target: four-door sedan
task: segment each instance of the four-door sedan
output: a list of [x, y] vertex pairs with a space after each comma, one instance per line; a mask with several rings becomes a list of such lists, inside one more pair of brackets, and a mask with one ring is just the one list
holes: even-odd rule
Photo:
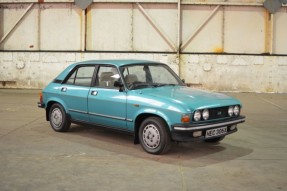
[[193, 89], [186, 86], [182, 81], [167, 65], [157, 62], [141, 60], [92, 60], [73, 64], [68, 67], [45, 88], [40, 95], [40, 101], [37, 106], [46, 109], [46, 119], [55, 131], [64, 132], [69, 130], [71, 123], [78, 123], [110, 128], [125, 131], [133, 134], [135, 138], [135, 143], [140, 143], [143, 149], [147, 152], [153, 154], [160, 154], [168, 151], [172, 141], [190, 141], [203, 140], [209, 142], [219, 142], [227, 135], [237, 131], [237, 124], [245, 122], [245, 117], [240, 114], [241, 104], [238, 100], [222, 94]]

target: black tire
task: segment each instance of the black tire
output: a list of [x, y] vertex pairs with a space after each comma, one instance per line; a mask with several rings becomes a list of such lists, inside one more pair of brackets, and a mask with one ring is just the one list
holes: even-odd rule
[[221, 141], [226, 137], [224, 136], [219, 137], [210, 139], [206, 139], [205, 142], [213, 143], [217, 143]]
[[147, 153], [154, 154], [161, 154], [165, 153], [170, 149], [171, 143], [170, 135], [168, 131], [168, 128], [166, 124], [161, 118], [157, 117], [149, 117], [142, 122], [139, 129], [139, 137], [140, 143], [142, 147]]
[[54, 130], [58, 132], [65, 132], [69, 130], [71, 123], [68, 119], [64, 109], [60, 104], [56, 103], [52, 105], [49, 111], [49, 118], [50, 124], [53, 129]]

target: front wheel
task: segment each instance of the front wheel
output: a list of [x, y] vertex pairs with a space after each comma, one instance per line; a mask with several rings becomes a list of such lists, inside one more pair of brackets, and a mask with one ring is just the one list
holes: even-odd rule
[[49, 114], [50, 124], [53, 129], [58, 132], [65, 132], [69, 130], [71, 124], [67, 117], [67, 116], [63, 107], [59, 104], [56, 103], [52, 105], [49, 111]]
[[170, 149], [171, 142], [170, 135], [168, 132], [168, 129], [166, 124], [161, 118], [155, 117], [149, 117], [142, 122], [139, 129], [139, 137], [142, 148], [147, 152], [153, 154], [162, 154], [166, 152]]

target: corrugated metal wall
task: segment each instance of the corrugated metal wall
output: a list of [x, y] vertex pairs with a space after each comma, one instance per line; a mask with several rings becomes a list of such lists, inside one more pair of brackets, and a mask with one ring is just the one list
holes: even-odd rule
[[[11, 81], [16, 83], [2, 83], [2, 86], [9, 87], [41, 88], [59, 72], [63, 67], [72, 62], [92, 58], [134, 58], [151, 59], [166, 62], [183, 78], [189, 83], [195, 84], [203, 88], [220, 91], [248, 91], [271, 92], [287, 92], [286, 72], [287, 68], [287, 7], [283, 6], [274, 14], [270, 14], [263, 6], [264, 0], [243, 0], [215, 1], [211, 0], [201, 1], [190, 0], [174, 1], [95, 1], [84, 11], [72, 1], [58, 0], [32, 1], [12, 1], [0, 0], [0, 67], [0, 81]], [[37, 73], [43, 72], [43, 68], [53, 67], [56, 71], [44, 78]], [[39, 82], [40, 83], [28, 83], [27, 78]], [[14, 25], [21, 18], [19, 23]], [[25, 67], [29, 65], [29, 70]]]

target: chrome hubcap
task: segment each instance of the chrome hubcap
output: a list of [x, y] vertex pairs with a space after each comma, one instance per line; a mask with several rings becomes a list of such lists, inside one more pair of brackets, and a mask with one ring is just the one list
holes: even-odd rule
[[54, 128], [59, 128], [62, 124], [62, 120], [63, 116], [62, 118], [62, 113], [60, 109], [59, 108], [55, 108], [55, 110], [54, 108], [51, 115], [51, 119], [50, 119], [52, 123]]
[[148, 148], [154, 149], [158, 147], [160, 143], [160, 135], [158, 130], [156, 126], [152, 124], [148, 124], [148, 125], [144, 127], [143, 132], [143, 140], [145, 144]]

